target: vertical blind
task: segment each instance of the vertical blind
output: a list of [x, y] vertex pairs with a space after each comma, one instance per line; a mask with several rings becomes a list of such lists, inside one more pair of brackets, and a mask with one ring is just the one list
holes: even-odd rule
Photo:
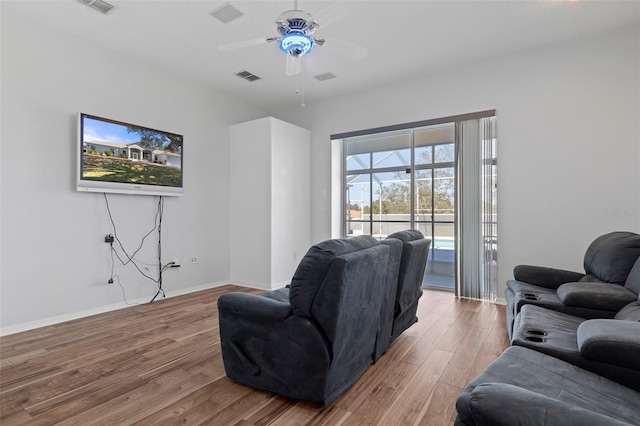
[[456, 265], [458, 280], [455, 294], [460, 297], [495, 301], [497, 294], [497, 181], [496, 124], [495, 116], [456, 122], [456, 151], [458, 207], [457, 212], [457, 234], [458, 248], [456, 252]]

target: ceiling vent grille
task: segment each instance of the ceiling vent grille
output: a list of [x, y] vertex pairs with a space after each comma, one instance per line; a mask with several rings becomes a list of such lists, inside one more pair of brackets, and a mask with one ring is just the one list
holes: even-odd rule
[[243, 71], [236, 73], [236, 75], [241, 78], [250, 82], [252, 82], [260, 79], [261, 78], [247, 71]]
[[76, 0], [81, 3], [95, 10], [100, 12], [105, 15], [111, 12], [116, 7], [102, 0]]
[[330, 72], [329, 72], [315, 76], [313, 77], [319, 81], [324, 81], [336, 78], [336, 76]]
[[223, 23], [226, 24], [230, 22], [243, 16], [243, 13], [229, 4], [228, 3], [213, 11], [209, 13], [211, 15]]

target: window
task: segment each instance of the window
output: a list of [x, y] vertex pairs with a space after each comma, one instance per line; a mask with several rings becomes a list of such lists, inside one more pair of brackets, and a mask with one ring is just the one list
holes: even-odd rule
[[423, 283], [428, 286], [442, 287], [454, 290], [455, 206], [455, 123], [447, 123], [398, 131], [384, 132], [344, 139], [345, 195], [345, 209], [344, 228], [347, 236], [372, 235], [382, 240], [389, 234], [409, 228], [420, 229], [426, 237], [433, 239]]
[[497, 172], [495, 122], [495, 110], [477, 113], [331, 136], [333, 141], [339, 140], [342, 144], [343, 196], [343, 228], [345, 236], [371, 235], [381, 239], [394, 232], [410, 228], [419, 229], [432, 243], [422, 285], [455, 290], [458, 296], [495, 300], [497, 285]]

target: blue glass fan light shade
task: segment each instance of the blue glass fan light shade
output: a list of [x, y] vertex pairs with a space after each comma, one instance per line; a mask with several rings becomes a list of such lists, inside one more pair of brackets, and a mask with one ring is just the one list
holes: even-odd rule
[[314, 40], [310, 37], [302, 33], [294, 32], [282, 36], [279, 41], [279, 46], [282, 51], [286, 53], [297, 57], [309, 53], [312, 49], [314, 45]]

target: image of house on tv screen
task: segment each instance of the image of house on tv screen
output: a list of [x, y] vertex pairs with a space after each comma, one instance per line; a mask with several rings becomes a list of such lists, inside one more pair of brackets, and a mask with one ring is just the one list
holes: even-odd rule
[[93, 117], [84, 116], [82, 123], [82, 178], [88, 180], [180, 187], [182, 183], [182, 154], [183, 136], [175, 134]]

